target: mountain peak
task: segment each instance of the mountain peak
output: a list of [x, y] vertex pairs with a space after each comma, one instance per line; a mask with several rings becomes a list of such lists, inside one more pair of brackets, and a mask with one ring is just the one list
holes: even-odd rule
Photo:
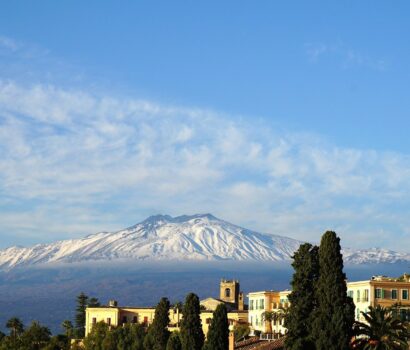
[[[260, 233], [246, 229], [215, 217], [211, 214], [205, 214], [183, 215], [175, 217], [161, 214], [151, 216], [138, 224], [125, 230], [93, 234], [81, 239], [61, 241], [49, 244], [37, 245], [30, 248], [17, 248], [0, 250], [0, 269], [8, 269], [19, 266], [29, 266], [39, 264], [65, 263], [122, 259], [137, 260], [201, 260], [276, 261], [289, 261], [302, 242], [288, 237]], [[410, 261], [410, 253], [398, 253], [375, 248], [359, 250], [344, 249], [343, 254], [346, 263], [365, 263]]]

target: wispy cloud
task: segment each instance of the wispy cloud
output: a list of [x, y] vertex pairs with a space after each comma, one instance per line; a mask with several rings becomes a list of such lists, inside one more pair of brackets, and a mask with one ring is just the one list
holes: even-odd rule
[[379, 58], [376, 59], [366, 54], [341, 43], [333, 44], [328, 44], [318, 42], [320, 43], [306, 43], [304, 46], [305, 52], [308, 58], [311, 63], [317, 63], [323, 59], [328, 58], [335, 59], [339, 66], [344, 69], [355, 67], [364, 67], [379, 71], [384, 71], [388, 65], [385, 59]]
[[[43, 84], [21, 84], [10, 80], [0, 82], [0, 232], [14, 232], [19, 235], [33, 235], [33, 231], [43, 239], [52, 239], [93, 232], [97, 230], [118, 228], [156, 212], [175, 214], [199, 212], [212, 212], [231, 221], [268, 232], [287, 235], [302, 239], [316, 240], [322, 231], [328, 228], [338, 229], [348, 246], [386, 245], [392, 248], [400, 248], [410, 243], [407, 227], [410, 223], [407, 211], [410, 195], [410, 159], [408, 155], [342, 148], [317, 138], [279, 132], [266, 125], [254, 125], [223, 113], [195, 108], [163, 105], [152, 101], [112, 97], [108, 94], [92, 94], [82, 90], [65, 89]], [[400, 242], [393, 240], [399, 233], [401, 237]]]

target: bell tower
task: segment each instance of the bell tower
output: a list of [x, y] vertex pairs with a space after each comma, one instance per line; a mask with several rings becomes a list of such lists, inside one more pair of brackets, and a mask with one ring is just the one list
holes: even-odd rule
[[225, 302], [230, 303], [235, 305], [235, 308], [238, 308], [240, 292], [240, 286], [239, 281], [235, 280], [230, 280], [222, 279], [220, 283], [220, 300], [221, 300]]

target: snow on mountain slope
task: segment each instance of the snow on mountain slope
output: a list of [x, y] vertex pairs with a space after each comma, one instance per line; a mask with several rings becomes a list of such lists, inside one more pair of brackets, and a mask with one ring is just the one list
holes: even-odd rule
[[[165, 215], [153, 216], [134, 226], [114, 233], [104, 232], [93, 234], [81, 239], [61, 241], [49, 244], [40, 244], [29, 248], [13, 247], [0, 251], [0, 269], [10, 269], [15, 267], [42, 264], [63, 263], [122, 259], [139, 260], [226, 260], [287, 261], [302, 242], [283, 236], [264, 234], [248, 230], [219, 219], [209, 214], [200, 215], [172, 217]], [[385, 250], [374, 250], [362, 251], [345, 250], [345, 261], [356, 263], [410, 261], [410, 254], [401, 254]]]

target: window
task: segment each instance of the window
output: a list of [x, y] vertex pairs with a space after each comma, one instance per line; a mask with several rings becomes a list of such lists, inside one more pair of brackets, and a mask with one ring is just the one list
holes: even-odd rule
[[254, 300], [250, 300], [250, 304], [249, 309], [252, 310], [254, 309]]
[[369, 291], [367, 288], [365, 291], [364, 289], [364, 294], [363, 301], [367, 301], [365, 302], [369, 301]]
[[133, 316], [133, 320], [132, 323], [137, 323], [138, 321], [138, 316]]
[[148, 323], [148, 318], [146, 315], [144, 318], [144, 324], [147, 325]]
[[97, 322], [95, 317], [93, 318], [92, 319], [92, 324], [96, 324], [96, 322]]
[[397, 289], [392, 289], [391, 294], [391, 299], [397, 299], [398, 293]]
[[207, 318], [206, 320], [206, 324], [211, 324], [212, 319], [211, 318]]
[[225, 296], [226, 298], [230, 298], [231, 294], [231, 290], [228, 288], [226, 288], [225, 291]]
[[266, 300], [262, 299], [260, 301], [260, 309], [264, 309], [264, 301]]
[[351, 290], [350, 289], [347, 293], [348, 297], [352, 298], [353, 300], [353, 293], [355, 293]]
[[357, 290], [356, 294], [356, 298], [357, 302], [360, 302], [360, 290]]
[[359, 320], [360, 318], [360, 309], [358, 308], [356, 308], [356, 320]]
[[127, 316], [123, 316], [122, 321], [122, 323], [127, 323]]
[[107, 318], [107, 325], [110, 326], [111, 324], [111, 318]]
[[402, 299], [404, 300], [408, 300], [409, 298], [409, 291], [407, 289], [403, 289], [402, 292]]
[[379, 299], [382, 298], [382, 294], [385, 294], [383, 293], [382, 293], [382, 289], [378, 288], [376, 288], [375, 291], [375, 298]]
[[256, 306], [255, 304], [255, 309], [257, 310], [259, 305], [258, 304], [259, 300], [256, 300], [255, 302]]
[[251, 316], [250, 319], [250, 324], [253, 325], [253, 316]]

